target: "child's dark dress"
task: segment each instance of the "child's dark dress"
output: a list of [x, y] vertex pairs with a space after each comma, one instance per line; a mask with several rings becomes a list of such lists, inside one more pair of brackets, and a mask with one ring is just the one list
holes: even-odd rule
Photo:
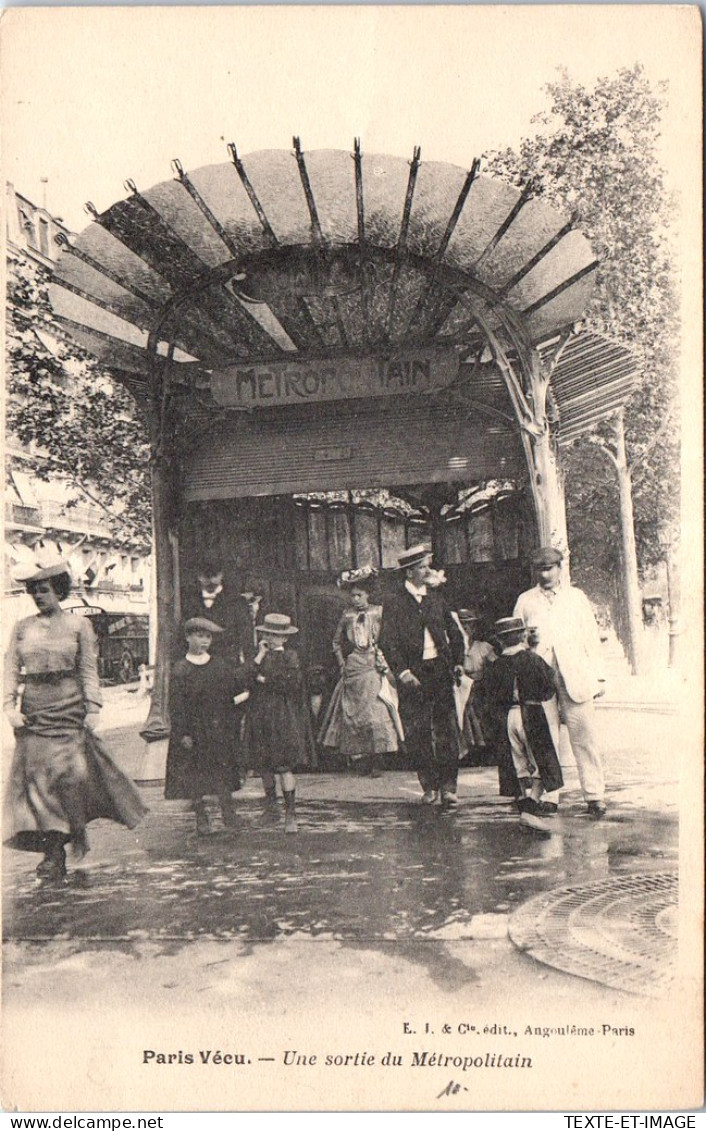
[[563, 784], [561, 768], [542, 703], [551, 699], [555, 693], [554, 675], [551, 667], [532, 651], [524, 649], [513, 654], [503, 653], [484, 673], [484, 691], [489, 711], [494, 721], [495, 740], [499, 756], [500, 795], [519, 796], [521, 791], [514, 768], [507, 730], [508, 710], [519, 703], [526, 737], [546, 792], [551, 792], [561, 788]]
[[[237, 730], [239, 718], [232, 697], [242, 689], [242, 678], [230, 661], [212, 656], [205, 665], [196, 665], [185, 659], [178, 660], [172, 668], [170, 686], [170, 707], [171, 729], [166, 771], [165, 799], [201, 798], [206, 795], [226, 793], [239, 788], [240, 778], [237, 761]], [[185, 750], [180, 743], [185, 734], [193, 738], [193, 750]]]
[[258, 666], [251, 661], [245, 665], [250, 691], [246, 725], [248, 760], [250, 767], [260, 773], [292, 771], [297, 767], [307, 765], [309, 761], [308, 718], [305, 705], [303, 680], [298, 657], [294, 651], [285, 649], [269, 651]]

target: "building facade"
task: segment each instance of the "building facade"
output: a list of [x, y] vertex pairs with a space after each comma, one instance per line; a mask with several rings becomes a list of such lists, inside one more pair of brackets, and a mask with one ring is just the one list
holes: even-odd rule
[[[30, 558], [33, 547], [40, 543], [55, 545], [70, 563], [75, 588], [66, 606], [91, 617], [98, 633], [101, 676], [110, 681], [137, 677], [139, 665], [148, 660], [148, 618], [150, 610], [151, 555], [145, 543], [125, 544], [117, 542], [104, 511], [63, 478], [44, 479], [36, 473], [43, 460], [42, 450], [21, 444], [10, 432], [5, 435], [5, 455], [3, 588], [4, 600], [3, 633], [5, 643], [15, 619], [34, 610], [21, 584], [14, 581], [14, 569]], [[56, 237], [69, 238], [70, 232], [61, 220], [20, 193], [9, 182], [6, 186], [6, 245], [9, 274], [20, 269], [37, 275], [52, 271], [62, 252]], [[34, 329], [43, 348], [53, 349], [52, 327], [41, 324]], [[68, 375], [61, 392], [71, 396], [70, 366]]]

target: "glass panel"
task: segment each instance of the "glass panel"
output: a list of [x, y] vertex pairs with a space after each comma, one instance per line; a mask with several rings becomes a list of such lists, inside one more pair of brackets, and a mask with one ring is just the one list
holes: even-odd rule
[[355, 516], [356, 546], [357, 567], [371, 566], [376, 568], [380, 567], [380, 557], [378, 537], [378, 514], [364, 511], [356, 511]]
[[308, 539], [307, 535], [308, 525], [308, 517], [306, 508], [297, 505], [294, 510], [295, 554], [295, 563], [296, 569], [306, 571], [308, 568]]
[[399, 555], [405, 548], [406, 540], [405, 519], [401, 516], [392, 516], [384, 515], [381, 520], [382, 560], [382, 568], [391, 568], [396, 566]]
[[517, 507], [514, 500], [500, 500], [495, 507], [494, 518], [494, 526], [495, 542], [498, 558], [503, 561], [516, 560], [519, 556], [519, 540]]
[[484, 509], [469, 516], [468, 527], [470, 546], [470, 560], [474, 562], [489, 562], [493, 560], [493, 552], [494, 546], [492, 517], [489, 509]]
[[329, 510], [330, 568], [337, 571], [352, 568], [352, 552], [350, 528], [348, 514], [344, 509]]
[[326, 515], [325, 510], [316, 508], [309, 511], [309, 533], [310, 569], [314, 571], [329, 571], [329, 566], [327, 544]]
[[415, 519], [408, 522], [407, 533], [407, 546], [413, 546], [422, 543], [427, 543], [431, 541], [430, 525], [422, 520]]
[[465, 522], [460, 518], [448, 522], [445, 529], [446, 547], [446, 564], [460, 564], [466, 561], [468, 556], [466, 543]]

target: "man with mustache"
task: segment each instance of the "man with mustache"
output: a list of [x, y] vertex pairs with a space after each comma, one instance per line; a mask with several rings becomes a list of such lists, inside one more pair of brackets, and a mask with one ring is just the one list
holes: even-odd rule
[[459, 736], [453, 692], [454, 682], [460, 679], [463, 670], [464, 638], [441, 594], [427, 585], [432, 561], [431, 545], [421, 544], [405, 550], [398, 558], [398, 566], [404, 581], [396, 595], [384, 602], [379, 645], [397, 681], [400, 708], [407, 751], [415, 759], [418, 776], [423, 790], [422, 804], [431, 805], [440, 800], [443, 807], [449, 809], [457, 805], [457, 777], [459, 753]]

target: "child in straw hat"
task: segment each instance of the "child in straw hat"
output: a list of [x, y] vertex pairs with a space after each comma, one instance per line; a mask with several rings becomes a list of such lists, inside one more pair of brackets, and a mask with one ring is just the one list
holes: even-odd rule
[[307, 722], [302, 673], [297, 653], [287, 648], [288, 641], [299, 631], [287, 615], [276, 613], [267, 613], [262, 624], [254, 626], [258, 641], [257, 653], [244, 669], [250, 690], [247, 715], [247, 746], [250, 765], [261, 775], [272, 816], [278, 815], [276, 796], [276, 781], [278, 777], [285, 802], [285, 834], [297, 832], [294, 768], [308, 763]]

